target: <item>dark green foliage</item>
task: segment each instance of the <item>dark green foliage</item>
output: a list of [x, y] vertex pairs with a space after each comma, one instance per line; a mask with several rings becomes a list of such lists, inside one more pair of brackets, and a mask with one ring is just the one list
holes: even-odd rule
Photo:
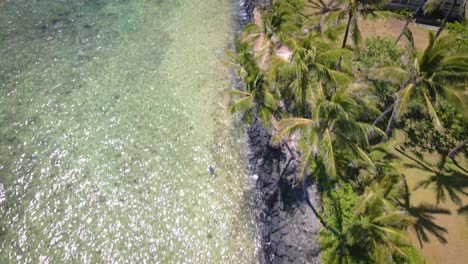
[[456, 35], [457, 37], [457, 43], [460, 49], [468, 49], [468, 24], [467, 20], [463, 20], [461, 23], [460, 21], [448, 22], [446, 23], [445, 28], [452, 34]]
[[394, 93], [398, 91], [399, 88], [398, 85], [393, 84], [379, 81], [375, 81], [376, 82], [373, 82], [374, 86], [374, 90], [375, 94], [379, 97], [380, 105], [381, 109], [385, 109], [390, 106], [393, 102], [394, 101], [393, 96]]
[[304, 0], [285, 0], [285, 2], [289, 3], [295, 10], [302, 11], [302, 10], [304, 7]]
[[397, 9], [399, 10], [395, 10], [394, 12], [405, 17], [409, 17], [413, 15], [414, 12], [412, 10], [406, 9]]
[[[324, 210], [323, 214], [327, 219], [329, 224], [337, 229], [341, 229], [340, 225], [341, 226], [349, 225], [353, 216], [354, 212], [354, 208], [359, 200], [359, 194], [357, 194], [349, 183], [342, 183], [334, 186], [328, 195], [324, 195], [322, 198], [322, 203]], [[339, 214], [336, 212], [339, 211]]]
[[466, 20], [462, 20], [464, 21], [459, 22], [461, 21], [447, 22], [446, 24], [446, 28], [449, 32], [457, 34], [464, 35], [466, 38], [468, 34], [468, 24]]
[[359, 264], [367, 263], [368, 260], [364, 251], [366, 250], [357, 246], [350, 246], [345, 243], [346, 227], [351, 225], [355, 206], [360, 197], [353, 190], [350, 184], [344, 184], [340, 186], [336, 185], [329, 194], [322, 197], [323, 215], [330, 227], [336, 230], [338, 234], [334, 234], [323, 230], [319, 233], [318, 241], [322, 250], [322, 259], [324, 263], [340, 263]]
[[408, 264], [421, 264], [426, 262], [419, 252], [414, 246], [405, 246], [401, 248], [404, 254], [405, 254], [406, 258], [404, 258], [400, 256], [396, 256], [395, 259], [395, 263]]
[[[436, 111], [445, 129], [444, 132], [439, 132], [433, 129], [432, 122], [429, 115], [419, 107], [412, 107], [404, 117], [399, 125], [406, 133], [404, 144], [405, 147], [412, 147], [427, 152], [437, 152], [443, 155], [447, 155], [449, 151], [455, 147], [458, 143], [468, 138], [468, 122], [467, 118], [456, 112], [454, 108], [450, 104], [445, 101], [440, 101]], [[468, 155], [468, 149], [466, 148], [461, 151], [466, 155]]]
[[372, 68], [377, 67], [388, 64], [398, 62], [405, 52], [399, 48], [394, 46], [392, 40], [388, 38], [375, 37], [371, 37], [366, 40], [365, 47], [360, 53], [357, 60], [356, 65], [358, 68], [363, 70]]
[[[464, 52], [457, 50], [455, 39], [451, 36], [438, 38], [430, 31], [429, 38], [429, 44], [422, 54], [418, 55], [413, 45], [409, 45], [407, 51], [407, 57], [402, 65], [399, 61], [389, 65], [385, 65], [377, 68], [368, 73], [368, 79], [375, 80], [399, 85], [400, 89], [393, 95], [395, 99], [394, 105], [386, 130], [386, 134], [390, 136], [393, 128], [394, 121], [399, 120], [410, 108], [421, 107], [430, 115], [434, 128], [442, 133], [444, 129], [440, 121], [436, 111], [439, 102], [442, 98], [449, 101], [456, 108], [459, 113], [466, 114], [466, 95], [463, 91], [467, 88], [464, 85], [468, 79], [468, 71], [467, 56]], [[412, 44], [412, 38], [409, 36], [410, 43]], [[380, 116], [374, 123], [379, 122]]]

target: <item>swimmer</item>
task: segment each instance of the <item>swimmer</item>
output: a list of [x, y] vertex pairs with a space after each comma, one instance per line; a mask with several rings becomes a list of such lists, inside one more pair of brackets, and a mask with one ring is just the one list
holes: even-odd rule
[[215, 166], [213, 165], [209, 165], [207, 169], [212, 175], [217, 176], [215, 172]]

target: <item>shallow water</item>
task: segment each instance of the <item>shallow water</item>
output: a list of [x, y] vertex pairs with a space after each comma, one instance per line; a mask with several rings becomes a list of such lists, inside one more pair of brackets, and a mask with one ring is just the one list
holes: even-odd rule
[[[240, 138], [224, 108], [224, 102], [217, 93], [230, 85], [228, 72], [220, 62], [232, 33], [232, 2], [226, 0], [0, 0], [0, 263], [97, 263], [102, 262], [133, 263], [250, 263], [255, 259], [254, 230], [248, 189], [245, 184], [245, 174]], [[216, 178], [206, 170], [209, 164], [216, 164]]]

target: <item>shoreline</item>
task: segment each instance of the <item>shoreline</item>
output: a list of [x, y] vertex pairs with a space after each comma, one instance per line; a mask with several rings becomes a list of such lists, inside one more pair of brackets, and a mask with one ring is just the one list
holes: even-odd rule
[[[298, 187], [292, 188], [287, 179], [296, 177], [296, 171], [299, 160], [291, 155], [284, 147], [275, 147], [270, 144], [271, 136], [257, 119], [254, 124], [247, 129], [248, 145], [248, 156], [249, 172], [257, 179], [252, 191], [254, 196], [255, 209], [258, 228], [260, 263], [320, 263], [320, 250], [315, 238], [320, 231], [321, 226], [306, 201], [305, 197], [318, 197], [316, 185], [307, 186], [307, 193], [304, 193], [302, 188]], [[310, 199], [314, 206], [319, 206], [319, 201], [315, 199]]]
[[[307, 193], [303, 193], [303, 188], [294, 187], [286, 180], [296, 177], [296, 172], [299, 162], [299, 152], [289, 152], [284, 145], [277, 147], [270, 145], [271, 136], [257, 119], [254, 124], [245, 126], [245, 148], [250, 184], [252, 193], [257, 230], [258, 258], [261, 264], [274, 263], [320, 263], [320, 250], [316, 238], [321, 229], [320, 223], [313, 213], [306, 201], [306, 197], [311, 197], [310, 202], [319, 207], [316, 185], [307, 186]], [[244, 25], [251, 22], [254, 17], [254, 9], [268, 2], [259, 0], [237, 0], [234, 20], [234, 34], [238, 34]], [[231, 71], [235, 87], [239, 88], [243, 82]], [[233, 43], [229, 43], [231, 49]]]

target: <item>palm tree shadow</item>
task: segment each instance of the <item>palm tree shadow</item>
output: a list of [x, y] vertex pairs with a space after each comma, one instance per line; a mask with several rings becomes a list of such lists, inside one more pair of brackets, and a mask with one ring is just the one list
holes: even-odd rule
[[465, 215], [465, 216], [468, 220], [468, 205], [464, 205], [466, 206], [460, 207], [457, 211], [457, 213], [461, 215]]
[[468, 175], [468, 170], [463, 167], [454, 159], [452, 159], [453, 164], [458, 168], [465, 173], [467, 173]]
[[398, 201], [399, 204], [407, 210], [410, 215], [416, 219], [416, 222], [412, 225], [415, 231], [421, 248], [423, 247], [423, 243], [429, 242], [429, 233], [436, 237], [439, 242], [446, 244], [448, 240], [444, 237], [448, 232], [446, 228], [437, 224], [434, 222], [436, 214], [440, 215], [442, 214], [446, 215], [450, 215], [451, 213], [449, 210], [436, 206], [425, 203], [423, 203], [417, 206], [412, 206], [410, 202], [411, 194], [405, 178], [404, 183], [404, 193], [403, 197], [404, 201]]
[[462, 201], [461, 196], [468, 196], [466, 189], [468, 186], [468, 176], [462, 171], [447, 165], [447, 160], [444, 156], [439, 163], [435, 165], [431, 165], [424, 161], [413, 157], [404, 152], [399, 149], [395, 149], [401, 154], [415, 162], [415, 164], [404, 164], [406, 167], [415, 168], [430, 172], [432, 175], [428, 178], [418, 182], [413, 190], [416, 190], [422, 187], [427, 188], [431, 186], [434, 186], [437, 202], [438, 205], [441, 201], [445, 201], [448, 195], [452, 201], [458, 205], [460, 205]]

